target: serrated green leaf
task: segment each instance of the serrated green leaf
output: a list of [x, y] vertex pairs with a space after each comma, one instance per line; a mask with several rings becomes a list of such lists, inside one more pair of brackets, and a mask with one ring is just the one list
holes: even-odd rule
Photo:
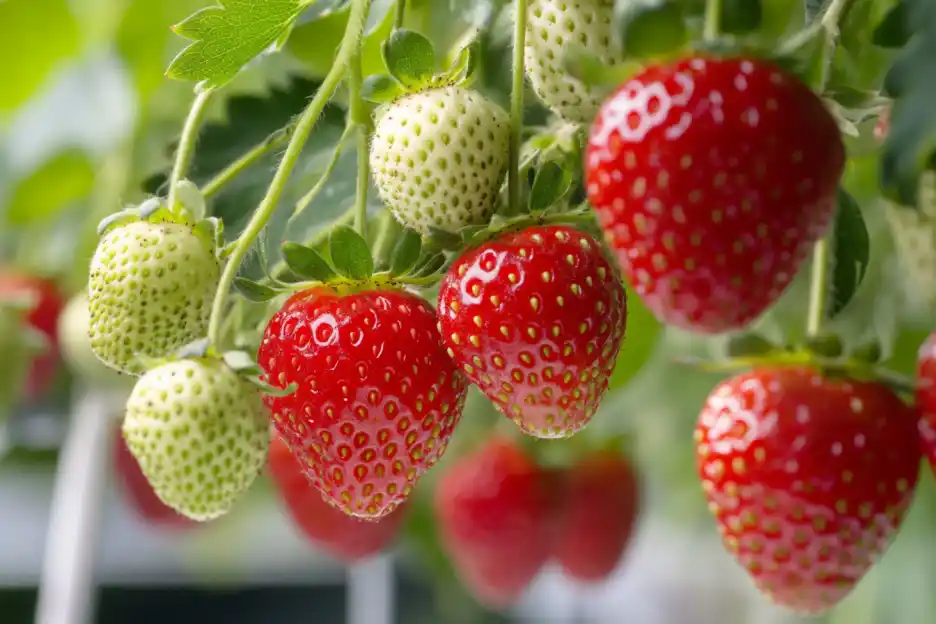
[[408, 274], [416, 265], [420, 257], [422, 249], [422, 240], [420, 234], [414, 230], [406, 229], [398, 240], [391, 258], [391, 264], [390, 273], [394, 276], [400, 276]]
[[722, 0], [722, 16], [720, 29], [722, 33], [737, 34], [743, 34], [758, 30], [761, 26], [764, 15], [764, 11], [761, 0]]
[[69, 150], [58, 154], [47, 161], [17, 184], [5, 209], [6, 220], [12, 225], [19, 226], [45, 222], [54, 218], [71, 203], [87, 196], [92, 188], [95, 176], [95, 170], [87, 155], [80, 150]]
[[383, 74], [376, 74], [366, 78], [363, 83], [361, 91], [361, 97], [367, 101], [379, 104], [388, 103], [394, 100], [404, 93], [403, 87], [391, 76]]
[[610, 390], [624, 387], [641, 371], [657, 350], [663, 331], [663, 327], [653, 314], [645, 305], [633, 289], [627, 288], [627, 325], [624, 340], [609, 385]]
[[234, 287], [248, 300], [253, 302], [262, 303], [271, 300], [279, 294], [277, 290], [255, 281], [241, 277], [236, 277], [233, 283]]
[[0, 113], [13, 111], [32, 97], [42, 86], [55, 68], [80, 51], [81, 45], [81, 31], [68, 0], [0, 0], [0, 89]]
[[417, 88], [428, 83], [436, 71], [436, 58], [434, 46], [430, 40], [417, 32], [405, 29], [397, 29], [392, 33], [383, 50], [384, 60], [390, 74], [400, 83], [406, 87]]
[[572, 172], [553, 161], [548, 161], [537, 170], [530, 195], [530, 211], [535, 212], [545, 211], [566, 195], [572, 185]]
[[617, 2], [615, 9], [615, 16], [621, 47], [627, 56], [633, 58], [645, 58], [668, 54], [687, 44], [689, 34], [687, 29], [682, 3], [674, 0], [631, 0], [627, 2]]
[[308, 4], [307, 0], [225, 0], [218, 5], [200, 10], [172, 28], [177, 34], [194, 41], [171, 62], [166, 74], [174, 79], [196, 81], [210, 88], [217, 88], [228, 82], [248, 63], [276, 43], [286, 31], [291, 28], [295, 20]]
[[838, 205], [833, 228], [833, 271], [831, 281], [832, 292], [830, 296], [829, 318], [833, 318], [845, 308], [855, 295], [866, 274], [870, 259], [870, 237], [860, 208], [852, 196], [843, 189], [839, 190]]
[[355, 230], [347, 226], [340, 226], [333, 229], [329, 238], [329, 253], [334, 268], [340, 275], [353, 279], [365, 279], [370, 277], [374, 270], [374, 264], [369, 245]]
[[312, 280], [324, 282], [336, 276], [335, 272], [321, 256], [314, 250], [304, 245], [293, 242], [285, 242], [282, 246], [283, 257], [288, 268], [296, 275], [305, 280]]

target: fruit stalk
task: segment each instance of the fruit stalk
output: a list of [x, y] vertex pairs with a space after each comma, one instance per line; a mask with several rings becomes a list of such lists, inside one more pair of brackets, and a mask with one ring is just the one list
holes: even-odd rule
[[363, 81], [361, 62], [361, 40], [356, 45], [350, 61], [349, 76], [348, 82], [350, 103], [349, 112], [349, 123], [353, 126], [356, 137], [357, 161], [357, 180], [355, 200], [355, 230], [367, 241], [367, 209], [368, 191], [370, 179], [369, 152], [368, 112], [361, 97], [361, 89]]
[[168, 206], [170, 211], [176, 212], [176, 187], [186, 174], [193, 158], [199, 130], [207, 105], [213, 94], [213, 89], [206, 89], [198, 92], [184, 125], [169, 182], [169, 189]]
[[520, 155], [522, 140], [524, 104], [525, 70], [525, 51], [528, 9], [528, 0], [515, 0], [515, 20], [511, 98], [511, 130], [509, 154], [508, 183], [508, 214], [514, 215], [519, 213], [521, 200]]
[[719, 35], [723, 9], [723, 0], [707, 0], [704, 18], [704, 25], [703, 36], [705, 40], [710, 41], [716, 39]]
[[251, 245], [266, 225], [275, 210], [287, 182], [316, 123], [329, 100], [341, 81], [345, 70], [359, 45], [371, 0], [353, 0], [348, 23], [339, 48], [335, 61], [312, 100], [301, 116], [281, 162], [264, 198], [237, 242], [226, 265], [213, 303], [208, 333], [209, 341], [216, 345], [219, 336], [224, 305], [229, 289], [238, 270]]
[[395, 8], [395, 15], [394, 26], [397, 30], [404, 27], [407, 4], [406, 0], [397, 0]]

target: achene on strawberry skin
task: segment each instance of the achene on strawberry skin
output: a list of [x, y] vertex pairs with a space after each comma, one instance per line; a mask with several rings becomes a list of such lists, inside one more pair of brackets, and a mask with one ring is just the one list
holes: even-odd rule
[[808, 368], [761, 369], [729, 379], [714, 389], [700, 415], [695, 435], [698, 467], [710, 509], [717, 520], [726, 547], [751, 576], [758, 588], [775, 602], [799, 612], [820, 613], [831, 608], [844, 598], [883, 554], [900, 527], [915, 493], [921, 459], [915, 412], [889, 388], [877, 382], [829, 377]]
[[827, 232], [836, 207], [838, 186], [846, 160], [838, 124], [817, 95], [793, 76], [764, 59], [697, 57], [645, 68], [605, 102], [592, 127], [586, 153], [585, 171], [589, 200], [627, 278], [655, 315], [667, 324], [704, 334], [720, 333], [747, 326], [772, 305], [791, 282], [816, 241]]
[[406, 500], [416, 482], [443, 454], [462, 412], [469, 385], [445, 352], [438, 334], [435, 312], [427, 302], [407, 292], [392, 290], [366, 290], [343, 294], [323, 286], [294, 294], [268, 323], [257, 358], [270, 384], [284, 389], [295, 382], [299, 389], [285, 397], [266, 396], [266, 403], [274, 415], [274, 427], [304, 465], [306, 474], [329, 502], [350, 515], [374, 519], [384, 517]]
[[527, 434], [543, 438], [569, 437], [584, 427], [594, 415], [606, 390], [624, 337], [626, 320], [626, 295], [618, 274], [602, 254], [600, 244], [588, 235], [568, 226], [534, 227], [508, 233], [466, 252], [452, 265], [442, 282], [438, 303], [440, 332], [450, 355], [476, 386]]

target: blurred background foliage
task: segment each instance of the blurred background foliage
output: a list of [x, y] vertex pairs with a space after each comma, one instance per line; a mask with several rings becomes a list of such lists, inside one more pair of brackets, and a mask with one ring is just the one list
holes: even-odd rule
[[[0, 264], [53, 278], [68, 295], [83, 290], [99, 218], [162, 189], [174, 143], [192, 98], [192, 85], [164, 79], [164, 68], [185, 43], [168, 28], [207, 3], [201, 0], [0, 0]], [[620, 437], [639, 465], [645, 484], [648, 512], [643, 519], [700, 540], [717, 541], [695, 474], [691, 429], [705, 396], [720, 376], [679, 366], [673, 357], [718, 353], [728, 337], [708, 341], [659, 326], [632, 296], [626, 342], [611, 389], [597, 418], [584, 435], [587, 444]], [[192, 176], [200, 185], [299, 113], [326, 71], [347, 18], [347, 5], [336, 0], [319, 0], [303, 15], [284, 50], [258, 58], [212, 101], [207, 126], [201, 136]], [[852, 346], [880, 338], [890, 367], [912, 374], [919, 343], [936, 325], [936, 315], [907, 291], [878, 187], [878, 149], [864, 123], [860, 139], [851, 139], [845, 186], [859, 202], [871, 234], [871, 266], [859, 294], [834, 324]], [[936, 576], [936, 504], [930, 477], [926, 477], [906, 529], [887, 558], [829, 621], [846, 623], [932, 621], [936, 600], [929, 585]], [[503, 102], [509, 90], [509, 20], [501, 0], [411, 0], [407, 26], [431, 36], [439, 49], [452, 50], [472, 29], [483, 29], [480, 88]], [[873, 29], [894, 2], [862, 0], [845, 32], [833, 71], [832, 87], [876, 90], [894, 55], [870, 44]], [[428, 497], [443, 465], [432, 471], [419, 488], [407, 527], [408, 569], [433, 580], [451, 614], [472, 622], [472, 604], [442, 579], [450, 573], [436, 543]], [[353, 146], [348, 146], [325, 190], [298, 220], [288, 221], [292, 206], [283, 206], [268, 229], [266, 255], [274, 263], [281, 239], [308, 240], [352, 205], [355, 175]], [[321, 176], [344, 126], [341, 95], [325, 112], [281, 201], [294, 205]], [[215, 214], [224, 218], [228, 239], [235, 237], [267, 187], [278, 154], [273, 154], [214, 198]], [[238, 558], [227, 545], [237, 539], [247, 513], [242, 509], [199, 535], [189, 556], [235, 571]], [[793, 340], [801, 333], [806, 304], [808, 268], [772, 312], [760, 321], [757, 329], [772, 337]], [[29, 428], [10, 426], [10, 451], [0, 466], [0, 476], [9, 476], [26, 466], [54, 466], [56, 441], [14, 434]], [[448, 461], [501, 421], [486, 402], [473, 395]], [[374, 0], [366, 44], [365, 73], [383, 71], [378, 45], [390, 30], [391, 0]], [[72, 381], [64, 370], [54, 395], [14, 411], [14, 424], [50, 411], [66, 420]], [[798, 0], [765, 0], [765, 25], [775, 35], [803, 22], [804, 4]], [[273, 498], [264, 484], [251, 494], [244, 506], [273, 506]], [[547, 119], [531, 97], [530, 123]], [[706, 561], [691, 561], [686, 557], [682, 566], [706, 566]], [[381, 205], [373, 204], [374, 218], [381, 218]], [[17, 397], [0, 397], [10, 407]], [[712, 557], [728, 560], [717, 548]]]

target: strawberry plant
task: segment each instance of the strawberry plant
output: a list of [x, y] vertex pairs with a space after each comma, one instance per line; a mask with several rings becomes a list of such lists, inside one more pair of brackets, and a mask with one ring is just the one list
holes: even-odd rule
[[[286, 511], [308, 540], [349, 563], [383, 551], [399, 534], [490, 610], [514, 605], [550, 562], [574, 582], [604, 583], [622, 562], [655, 500], [700, 514], [762, 594], [785, 609], [816, 614], [843, 608], [874, 566], [888, 566], [892, 542], [932, 503], [922, 459], [936, 464], [933, 321], [936, 317], [935, 114], [936, 9], [926, 0], [485, 0], [464, 3], [393, 0], [178, 0], [156, 8], [134, 1], [94, 37], [110, 37], [139, 101], [135, 129], [104, 158], [65, 147], [13, 179], [2, 203], [0, 314], [5, 361], [0, 401], [4, 411], [52, 393], [60, 354], [81, 384], [116, 391], [132, 386], [121, 427], [128, 453], [169, 516], [204, 522], [229, 513], [267, 465]], [[0, 2], [0, 52], [21, 25], [38, 16], [20, 0]], [[53, 54], [0, 96], [0, 114], [30, 96], [34, 74], [52, 76]], [[78, 49], [72, 21], [50, 23], [64, 49]]]

